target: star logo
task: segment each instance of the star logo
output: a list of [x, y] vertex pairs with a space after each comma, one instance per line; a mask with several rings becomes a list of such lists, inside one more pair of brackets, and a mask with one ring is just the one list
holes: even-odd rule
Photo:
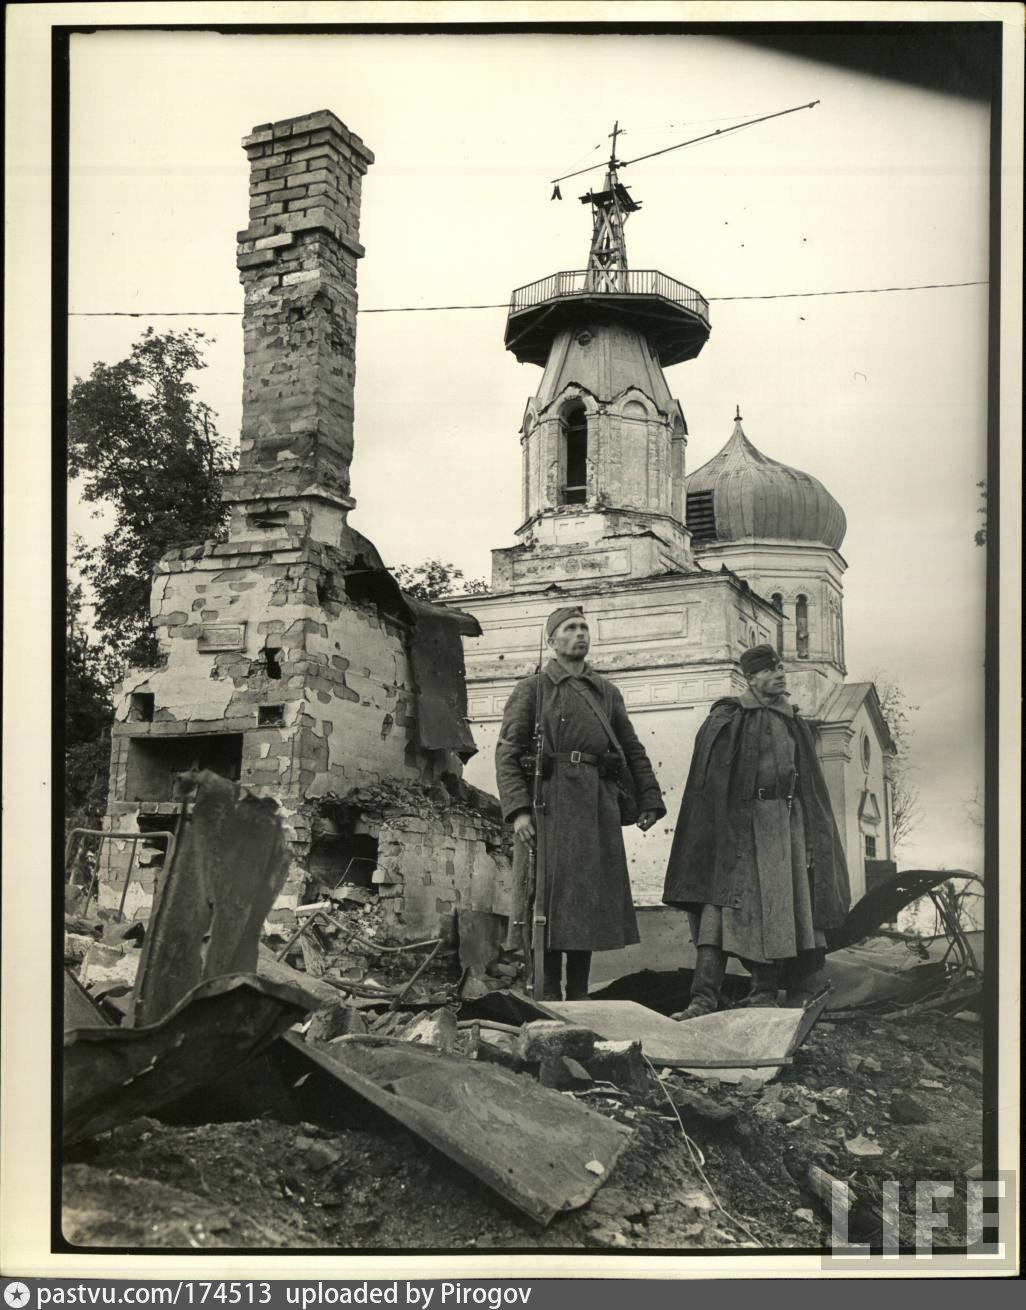
[[3, 1295], [7, 1305], [19, 1310], [29, 1304], [31, 1297], [30, 1289], [22, 1282], [10, 1282], [4, 1288]]

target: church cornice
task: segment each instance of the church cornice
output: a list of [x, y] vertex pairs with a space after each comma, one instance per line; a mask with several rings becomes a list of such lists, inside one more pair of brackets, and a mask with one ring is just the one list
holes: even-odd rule
[[[685, 526], [671, 514], [663, 511], [636, 508], [628, 506], [619, 507], [596, 500], [580, 505], [551, 507], [540, 510], [523, 522], [515, 531], [518, 536], [530, 531], [539, 521], [555, 518], [562, 519], [585, 518], [598, 515], [605, 517], [621, 517], [635, 524], [666, 523], [682, 530]], [[537, 553], [566, 553], [566, 545], [550, 546], [519, 542], [510, 546], [498, 549]], [[611, 535], [628, 536], [647, 536], [656, 535], [646, 526], [640, 526], [637, 530]]]
[[552, 582], [536, 588], [519, 588], [451, 598], [474, 602], [469, 608], [476, 610], [479, 605], [488, 605], [492, 602], [514, 601], [519, 604], [548, 598], [556, 602], [562, 596], [572, 596], [578, 599], [589, 594], [602, 595], [619, 592], [636, 594], [640, 591], [670, 590], [685, 585], [689, 587], [705, 587], [727, 585], [740, 596], [753, 600], [776, 616], [776, 611], [769, 601], [752, 590], [744, 580], [729, 572], [714, 572], [704, 570], [691, 572], [663, 573], [648, 578], [605, 580], [589, 579], [573, 584]]

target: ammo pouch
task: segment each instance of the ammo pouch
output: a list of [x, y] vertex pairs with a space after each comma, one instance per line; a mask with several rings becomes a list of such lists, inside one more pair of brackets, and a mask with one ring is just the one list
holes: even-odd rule
[[[519, 764], [526, 778], [533, 778], [535, 774], [535, 767], [536, 759], [533, 752], [520, 757]], [[542, 759], [542, 780], [546, 780], [552, 775], [553, 763], [552, 758], [548, 753], [544, 753]]]

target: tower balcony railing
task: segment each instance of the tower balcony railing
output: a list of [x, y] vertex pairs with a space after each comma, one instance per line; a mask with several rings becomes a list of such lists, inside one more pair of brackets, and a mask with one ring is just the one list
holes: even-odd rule
[[669, 301], [697, 315], [705, 324], [709, 325], [709, 303], [698, 291], [656, 270], [618, 269], [605, 272], [591, 269], [559, 272], [517, 289], [511, 294], [510, 315], [563, 297], [603, 295], [656, 296]]

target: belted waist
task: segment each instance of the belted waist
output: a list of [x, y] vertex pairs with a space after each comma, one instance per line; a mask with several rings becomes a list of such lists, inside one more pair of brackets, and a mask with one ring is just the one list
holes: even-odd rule
[[584, 764], [597, 768], [602, 762], [602, 757], [580, 751], [572, 751], [564, 753], [553, 753], [547, 757], [555, 762], [576, 765]]
[[778, 786], [758, 788], [755, 793], [753, 799], [758, 800], [778, 800], [793, 801], [797, 788], [797, 777], [792, 782], [790, 789]]

